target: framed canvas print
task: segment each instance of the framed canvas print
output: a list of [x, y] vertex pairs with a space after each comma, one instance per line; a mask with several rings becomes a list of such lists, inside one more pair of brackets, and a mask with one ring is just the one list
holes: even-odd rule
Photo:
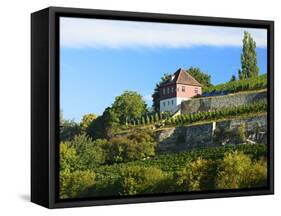
[[50, 7], [33, 13], [31, 17], [31, 99], [31, 132], [31, 202], [50, 208], [194, 199], [273, 194], [273, 149], [273, 114], [274, 26], [273, 21], [205, 17], [83, 9]]

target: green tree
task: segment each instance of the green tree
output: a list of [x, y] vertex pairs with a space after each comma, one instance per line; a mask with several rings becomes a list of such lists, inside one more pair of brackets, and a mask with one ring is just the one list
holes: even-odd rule
[[125, 91], [123, 94], [115, 98], [115, 100], [112, 106], [113, 111], [117, 114], [118, 117], [121, 124], [125, 124], [129, 119], [134, 118], [140, 117], [142, 115], [147, 111], [146, 108], [146, 104], [143, 99], [141, 95], [136, 92], [132, 91]]
[[113, 128], [117, 127], [120, 123], [119, 120], [118, 115], [111, 107], [107, 107], [101, 116], [99, 116], [93, 121], [91, 123], [88, 127], [86, 131], [86, 132], [91, 138], [95, 139], [99, 139], [108, 138], [111, 136], [112, 128]]
[[72, 120], [66, 120], [62, 119], [60, 122], [60, 139], [61, 141], [65, 141], [73, 139], [74, 137], [80, 133], [80, 129], [79, 124]]
[[64, 143], [60, 143], [60, 158], [59, 156], [60, 162], [60, 171], [66, 171], [71, 172], [76, 170], [80, 168], [80, 163], [79, 158], [77, 154], [75, 149], [74, 148], [69, 146], [68, 144]]
[[60, 177], [59, 175], [60, 188], [59, 195], [61, 199], [68, 198], [76, 198], [87, 188], [91, 186], [95, 183], [95, 173], [91, 171], [81, 170], [83, 161], [81, 161], [81, 157], [77, 153], [74, 147], [71, 147], [68, 142], [64, 143], [60, 143]]
[[154, 110], [154, 112], [160, 112], [160, 93], [159, 88], [160, 90], [160, 85], [165, 82], [169, 79], [169, 75], [168, 74], [164, 74], [162, 78], [161, 76], [160, 82], [156, 84], [154, 91], [152, 95], [153, 102], [152, 106]]
[[80, 127], [82, 132], [86, 132], [88, 128], [92, 122], [93, 121], [98, 117], [94, 114], [85, 114], [85, 116], [84, 114], [80, 123]]
[[257, 77], [259, 74], [259, 68], [257, 64], [256, 44], [256, 43], [252, 37], [249, 32], [245, 31], [244, 33], [243, 44], [243, 48], [241, 56], [241, 65], [242, 69], [238, 71], [239, 79], [248, 79], [253, 77]]
[[203, 85], [204, 88], [210, 87], [212, 86], [211, 81], [211, 77], [210, 75], [206, 73], [201, 71], [199, 68], [195, 67], [191, 67], [187, 70], [186, 70], [189, 74], [195, 78], [199, 83]]
[[75, 136], [73, 140], [66, 142], [66, 143], [70, 148], [75, 149], [75, 151], [79, 159], [80, 160], [76, 163], [80, 165], [80, 168], [84, 170], [93, 168], [99, 164], [103, 164], [105, 161], [106, 154], [104, 148], [104, 142], [101, 140], [96, 140], [94, 141], [89, 137], [85, 134], [82, 134], [78, 136]]
[[236, 76], [234, 75], [232, 75], [230, 81], [231, 82], [236, 81]]

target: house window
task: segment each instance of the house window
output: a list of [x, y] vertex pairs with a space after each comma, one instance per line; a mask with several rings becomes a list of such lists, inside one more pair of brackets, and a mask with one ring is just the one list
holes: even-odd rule
[[173, 93], [174, 89], [174, 87], [171, 87], [171, 93]]
[[164, 108], [166, 104], [164, 101], [163, 104]]
[[194, 93], [197, 94], [198, 94], [198, 88], [195, 88]]
[[171, 100], [171, 104], [173, 105], [173, 100]]
[[182, 86], [182, 92], [185, 92], [185, 86]]
[[177, 88], [177, 91], [179, 91], [179, 88]]
[[169, 90], [170, 90], [168, 86], [167, 90], [167, 94], [169, 94]]
[[168, 102], [168, 107], [169, 105], [169, 100]]
[[165, 95], [165, 88], [163, 88], [163, 95]]

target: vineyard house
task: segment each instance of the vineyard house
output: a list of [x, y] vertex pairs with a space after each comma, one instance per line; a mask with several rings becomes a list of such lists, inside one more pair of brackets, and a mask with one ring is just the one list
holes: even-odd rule
[[187, 72], [184, 69], [180, 68], [174, 74], [170, 75], [168, 80], [164, 82], [160, 85], [160, 112], [164, 112], [167, 111], [172, 113], [176, 113], [180, 108], [181, 101], [185, 101], [190, 99], [195, 96], [203, 94], [202, 93], [202, 85], [193, 77]]

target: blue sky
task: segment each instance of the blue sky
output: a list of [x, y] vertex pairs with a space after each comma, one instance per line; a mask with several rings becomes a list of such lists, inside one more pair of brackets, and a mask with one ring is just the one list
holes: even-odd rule
[[126, 90], [132, 90], [140, 93], [149, 106], [151, 105], [151, 95], [156, 84], [164, 73], [173, 73], [179, 68], [197, 67], [211, 75], [214, 84], [228, 81], [233, 73], [237, 76], [237, 71], [240, 66], [240, 57], [242, 49], [242, 40], [244, 30], [250, 31], [257, 44], [258, 63], [261, 73], [266, 73], [267, 58], [266, 39], [266, 30], [258, 29], [248, 29], [224, 27], [197, 26], [191, 25], [149, 23], [121, 21], [110, 21], [90, 19], [62, 18], [61, 23], [61, 36], [60, 41], [61, 45], [60, 74], [60, 105], [63, 112], [64, 118], [80, 121], [83, 114], [90, 113], [102, 114], [103, 110], [112, 104], [114, 98]]

